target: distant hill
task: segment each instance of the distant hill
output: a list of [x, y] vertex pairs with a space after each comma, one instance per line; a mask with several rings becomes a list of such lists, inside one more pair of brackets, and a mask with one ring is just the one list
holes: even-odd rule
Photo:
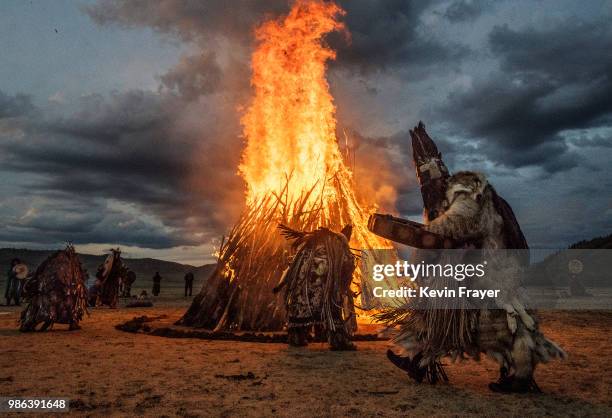
[[537, 285], [547, 285], [551, 284], [547, 279], [552, 279], [554, 285], [567, 285], [571, 275], [568, 265], [571, 260], [578, 260], [582, 263], [583, 269], [578, 276], [581, 281], [585, 286], [594, 287], [608, 287], [612, 286], [612, 269], [610, 269], [611, 260], [607, 251], [588, 251], [591, 250], [603, 250], [612, 249], [612, 234], [587, 240], [583, 240], [570, 245], [567, 250], [562, 250], [550, 255], [540, 262], [530, 266], [529, 283]]
[[568, 249], [612, 249], [612, 234], [608, 234], [610, 235], [594, 238], [590, 240], [583, 240], [571, 245]]
[[[215, 264], [207, 264], [199, 267], [151, 258], [127, 258], [123, 258], [125, 265], [136, 273], [137, 279], [133, 287], [137, 289], [149, 289], [152, 285], [152, 278], [157, 270], [163, 278], [162, 287], [184, 287], [184, 276], [188, 271], [192, 271], [195, 277], [194, 286], [194, 292], [198, 292], [204, 282], [210, 275], [215, 268]], [[0, 283], [3, 291], [7, 271], [13, 258], [18, 258], [27, 264], [30, 270], [34, 271], [42, 261], [56, 250], [37, 250], [2, 248], [0, 252]], [[92, 278], [98, 267], [105, 259], [106, 255], [79, 254], [79, 259]]]

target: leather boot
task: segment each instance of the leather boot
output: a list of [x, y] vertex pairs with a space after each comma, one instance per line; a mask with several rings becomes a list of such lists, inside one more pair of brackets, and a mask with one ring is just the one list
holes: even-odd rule
[[422, 357], [419, 352], [412, 360], [409, 356], [403, 357], [396, 354], [390, 349], [387, 352], [387, 358], [397, 367], [403, 370], [414, 380], [418, 383], [421, 383], [425, 377], [427, 373], [427, 367], [421, 367], [419, 363]]
[[540, 393], [542, 392], [533, 378], [519, 378], [515, 376], [501, 376], [497, 382], [491, 382], [489, 385], [489, 389], [494, 392], [501, 393]]

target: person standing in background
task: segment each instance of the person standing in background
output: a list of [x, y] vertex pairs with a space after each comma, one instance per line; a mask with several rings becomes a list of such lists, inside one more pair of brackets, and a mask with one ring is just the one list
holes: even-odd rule
[[160, 276], [159, 272], [156, 272], [153, 278], [153, 286], [152, 293], [154, 296], [158, 296], [160, 292], [161, 286], [161, 281], [162, 277]]
[[14, 258], [11, 262], [10, 268], [7, 273], [7, 279], [5, 291], [6, 306], [10, 306], [13, 299], [16, 306], [20, 306], [21, 280], [17, 276], [17, 272], [15, 268], [18, 265], [22, 263], [18, 258]]
[[131, 289], [136, 279], [136, 275], [134, 271], [130, 270], [128, 270], [126, 274], [125, 280], [124, 283], [124, 290], [123, 297], [131, 297]]
[[190, 296], [192, 296], [192, 290], [193, 286], [194, 276], [193, 272], [189, 271], [191, 272], [186, 273], [184, 277], [185, 283], [185, 297]]

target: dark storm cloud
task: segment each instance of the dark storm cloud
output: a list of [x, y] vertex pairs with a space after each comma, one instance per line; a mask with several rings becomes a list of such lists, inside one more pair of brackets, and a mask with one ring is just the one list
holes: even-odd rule
[[[4, 234], [35, 238], [37, 233], [49, 239], [77, 242], [110, 242], [119, 240], [124, 244], [156, 248], [181, 244], [200, 244], [222, 232], [230, 218], [240, 209], [239, 203], [230, 208], [226, 203], [243, 188], [236, 174], [237, 155], [226, 150], [239, 145], [237, 127], [230, 136], [231, 123], [209, 113], [216, 103], [188, 102], [176, 95], [134, 91], [114, 94], [107, 98], [93, 96], [82, 99], [78, 112], [62, 118], [26, 119], [20, 125], [21, 135], [5, 138], [0, 144], [2, 155], [1, 171], [19, 181], [28, 181], [21, 193], [43, 201], [34, 204], [27, 216], [22, 213], [4, 230]], [[128, 205], [120, 210], [106, 207], [109, 200]], [[147, 223], [138, 219], [144, 214], [155, 219]], [[82, 211], [88, 215], [76, 218], [70, 214]], [[9, 241], [5, 235], [0, 240]]]
[[[177, 117], [175, 107], [180, 104], [173, 98], [140, 91], [133, 91], [121, 94], [117, 93], [106, 99], [99, 96], [88, 97], [81, 101], [78, 112], [66, 117], [39, 122], [32, 119], [24, 127], [30, 141], [16, 141], [6, 150], [10, 158], [5, 162], [6, 166], [17, 170], [29, 168], [38, 173], [49, 174], [90, 172], [95, 178], [98, 170], [105, 170], [119, 178], [129, 173], [142, 178], [151, 177], [156, 180], [171, 179], [170, 174], [181, 174], [186, 143], [167, 141], [171, 134], [172, 119]], [[79, 184], [83, 178], [66, 178], [67, 182]], [[116, 186], [121, 189], [121, 182]]]
[[221, 0], [212, 0], [204, 2], [199, 0], [164, 0], [153, 2], [146, 0], [112, 0], [97, 3], [84, 9], [95, 22], [102, 25], [117, 24], [126, 27], [144, 26], [152, 28], [160, 32], [177, 36], [184, 40], [190, 41], [209, 42], [213, 36], [229, 37], [242, 41], [251, 37], [254, 26], [268, 16], [274, 16], [288, 10], [288, 2], [283, 0], [237, 0], [233, 1]]
[[533, 73], [547, 76], [552, 80], [560, 82], [584, 82], [592, 77], [609, 79], [612, 68], [612, 59], [609, 54], [612, 47], [612, 30], [608, 20], [598, 20], [591, 22], [582, 22], [571, 19], [546, 29], [528, 28], [524, 30], [513, 30], [506, 25], [496, 27], [489, 36], [492, 51], [500, 58], [503, 67], [506, 71], [516, 73]]
[[176, 66], [165, 74], [161, 76], [161, 81], [164, 87], [177, 92], [186, 99], [191, 100], [196, 99], [201, 96], [214, 92], [219, 86], [222, 75], [222, 71], [216, 61], [214, 53], [210, 52], [194, 56], [184, 56]]
[[584, 135], [575, 136], [569, 140], [574, 145], [581, 147], [609, 148], [612, 148], [612, 134], [607, 136], [596, 134], [597, 135], [592, 135], [582, 134]]
[[33, 110], [33, 107], [30, 96], [23, 94], [19, 94], [12, 96], [6, 94], [0, 91], [0, 120], [7, 118], [10, 118], [22, 116]]
[[[176, 66], [160, 77], [160, 94], [176, 93], [182, 102], [191, 102], [215, 93], [230, 94], [234, 107], [244, 103], [249, 93], [248, 68], [254, 28], [264, 20], [288, 12], [289, 1], [215, 1], [163, 0], [159, 2], [113, 0], [94, 4], [84, 10], [100, 25], [118, 25], [122, 27], [147, 27], [195, 45], [203, 53], [184, 56]], [[450, 60], [456, 61], [466, 53], [466, 48], [442, 43], [422, 31], [421, 16], [434, 1], [407, 2], [399, 0], [383, 1], [352, 0], [339, 2], [347, 12], [343, 19], [350, 34], [350, 41], [342, 34], [331, 35], [328, 40], [338, 54], [333, 68], [363, 75], [386, 71], [407, 74], [412, 78], [423, 77]], [[66, 124], [60, 123], [50, 128], [65, 134], [92, 139], [100, 142], [121, 144], [120, 133], [147, 127], [155, 135], [166, 135], [174, 139], [172, 132], [164, 133], [174, 116], [171, 105], [160, 109], [160, 103], [143, 104], [134, 99], [135, 105], [115, 103], [113, 107], [126, 109], [133, 106], [136, 114], [127, 121], [107, 122], [114, 115], [99, 104], [92, 104], [92, 114], [79, 119], [88, 120], [90, 115], [100, 123], [82, 125], [73, 118]], [[361, 138], [359, 145], [360, 161], [357, 170], [364, 193], [375, 193], [380, 204], [385, 206], [413, 189], [409, 174], [396, 176], [406, 170], [405, 160], [390, 159], [388, 154], [405, 145], [398, 138], [407, 133], [400, 133], [386, 141], [391, 150], [379, 145], [383, 139]], [[122, 161], [89, 161], [95, 165], [106, 165], [124, 176], [124, 186], [116, 187], [112, 195], [116, 198], [151, 205], [166, 198], [159, 186], [167, 183], [163, 178], [176, 177], [180, 181], [186, 176], [177, 165], [181, 159], [173, 160], [174, 147], [164, 155], [158, 173], [165, 172], [162, 179], [145, 169], [151, 165], [145, 149], [142, 157], [131, 157], [145, 167], [122, 166]], [[238, 117], [234, 109], [230, 109], [233, 140], [218, 143], [227, 146], [230, 162], [214, 175], [210, 166], [202, 167], [203, 178], [232, 176], [226, 169], [236, 169], [240, 147], [238, 140]], [[86, 173], [83, 178], [58, 178], [51, 188], [68, 187], [75, 192], [90, 188], [92, 180]], [[184, 207], [180, 201], [157, 211], [172, 225], [178, 225], [181, 212], [170, 214], [168, 207]], [[147, 175], [152, 189], [130, 198], [129, 191]], [[211, 198], [210, 211], [227, 207], [221, 200], [226, 193], [206, 191]], [[40, 166], [49, 166], [48, 173], [58, 169], [52, 165], [59, 158], [49, 153], [50, 164], [41, 159]], [[241, 186], [235, 181], [227, 186], [241, 194]], [[97, 152], [90, 159], [108, 159], [106, 153]], [[233, 62], [224, 66], [219, 63], [229, 54]], [[373, 167], [377, 167], [377, 176], [366, 175]], [[411, 210], [417, 207], [411, 198], [409, 206]], [[223, 83], [228, 77], [234, 77], [236, 81]], [[216, 157], [207, 153], [207, 161]], [[179, 186], [165, 186], [162, 190]], [[207, 135], [199, 141], [209, 140]], [[234, 195], [240, 201], [242, 196]]]
[[[423, 34], [420, 30], [422, 12], [437, 1], [373, 0], [346, 0], [337, 2], [347, 13], [343, 19], [350, 33], [350, 42], [341, 34], [331, 34], [329, 40], [338, 53], [334, 66], [364, 73], [388, 70], [400, 70], [411, 77], [422, 77], [426, 72], [439, 67], [441, 63], [457, 62], [468, 53], [467, 47], [454, 43], [449, 44]], [[125, 27], [144, 26], [197, 43], [202, 47], [211, 49], [218, 38], [229, 38], [238, 47], [248, 46], [253, 42], [253, 29], [265, 19], [288, 12], [290, 2], [283, 0], [267, 1], [263, 0], [217, 1], [164, 0], [157, 2], [125, 0], [113, 0], [95, 4], [84, 9], [99, 24], [117, 24]]]
[[152, 248], [166, 248], [178, 245], [185, 241], [169, 233], [162, 227], [150, 224], [139, 219], [108, 207], [105, 203], [84, 199], [80, 201], [73, 197], [70, 202], [63, 202], [58, 206], [56, 201], [50, 204], [40, 205], [38, 211], [32, 211], [4, 225], [0, 230], [0, 242], [33, 243], [50, 246], [66, 242], [77, 244], [100, 243], [111, 243], [118, 242], [124, 245], [131, 245]]
[[336, 35], [332, 37], [332, 44], [338, 52], [337, 66], [359, 71], [363, 73], [390, 70], [400, 71], [410, 77], [415, 78], [422, 77], [431, 71], [434, 67], [438, 69], [451, 62], [459, 62], [469, 51], [464, 45], [444, 43], [439, 40], [423, 34], [420, 30], [422, 14], [434, 1], [410, 1], [396, 0], [372, 2], [347, 0], [339, 2], [347, 12], [345, 21], [351, 37], [350, 42], [338, 40]]
[[[96, 243], [109, 242], [155, 248], [204, 243], [224, 232], [237, 216], [244, 200], [242, 183], [236, 174], [242, 143], [238, 108], [249, 102], [249, 61], [255, 25], [289, 10], [288, 0], [159, 0], [107, 0], [84, 8], [96, 24], [126, 28], [149, 28], [187, 45], [185, 55], [168, 71], [158, 76], [158, 92], [130, 91], [83, 97], [74, 113], [54, 102], [54, 113], [33, 106], [28, 95], [9, 96], [0, 92], [0, 169], [7, 191], [0, 199], [0, 242]], [[397, 196], [397, 208], [402, 215], [417, 216], [423, 205], [416, 185], [409, 136], [402, 118], [427, 116], [428, 128], [451, 170], [486, 167], [488, 174], [511, 167], [537, 166], [552, 174], [580, 165], [576, 170], [596, 169], [574, 153], [577, 146], [597, 153], [610, 145], [608, 126], [612, 126], [611, 92], [611, 28], [606, 20], [581, 23], [576, 19], [531, 28], [520, 25], [502, 26], [507, 17], [490, 14], [490, 1], [460, 1], [342, 0], [350, 41], [340, 34], [327, 38], [339, 55], [332, 65], [337, 78], [358, 80], [374, 93], [365, 98], [349, 83], [331, 83], [333, 89], [346, 89], [337, 102], [339, 108], [351, 109], [355, 101], [364, 99], [363, 110], [356, 106], [354, 119], [383, 128], [386, 136], [377, 136], [374, 128], [366, 136], [353, 132], [357, 155], [355, 184], [363, 193], [376, 193], [378, 202], [389, 202], [385, 187], [392, 185]], [[528, 233], [550, 241], [550, 197], [532, 177], [511, 180], [506, 175], [499, 190], [525, 204], [516, 206], [522, 222], [527, 219]], [[451, 29], [483, 22], [482, 14], [499, 23], [488, 37], [484, 48], [471, 36], [464, 42]], [[588, 237], [578, 211], [557, 218]], [[610, 186], [599, 186], [590, 195], [594, 209], [602, 206], [593, 197]], [[545, 180], [550, 190], [560, 189], [560, 185], [551, 174]], [[399, 132], [392, 136], [383, 125], [394, 123]], [[392, 101], [399, 86], [410, 93]], [[600, 134], [589, 131], [595, 125], [604, 128]], [[465, 72], [477, 66], [479, 77]], [[472, 79], [465, 84], [456, 74]], [[483, 49], [478, 57], [469, 51]]]
[[549, 173], [574, 167], [579, 162], [569, 149], [561, 135], [565, 130], [592, 127], [605, 123], [612, 112], [612, 58], [612, 30], [609, 25], [602, 21], [586, 23], [570, 20], [553, 27], [542, 29], [513, 30], [506, 26], [496, 27], [489, 36], [489, 42], [492, 53], [500, 61], [500, 71], [492, 74], [489, 78], [475, 83], [468, 91], [450, 94], [448, 102], [445, 106], [445, 114], [464, 135], [485, 141], [484, 147], [491, 159], [510, 166], [541, 165]]
[[73, 138], [79, 138], [100, 144], [114, 145], [132, 134], [137, 134], [148, 130], [155, 133], [157, 138], [171, 122], [174, 114], [167, 110], [174, 110], [174, 105], [179, 105], [179, 100], [171, 94], [165, 97], [148, 92], [140, 91], [132, 91], [123, 93], [111, 93], [108, 98], [98, 94], [87, 96], [80, 99], [79, 110], [68, 117], [55, 118], [48, 121], [43, 121], [38, 124], [41, 130], [63, 135]]
[[492, 5], [492, 0], [455, 0], [447, 7], [443, 14], [450, 22], [455, 23], [472, 21], [481, 16], [485, 10], [488, 10]]

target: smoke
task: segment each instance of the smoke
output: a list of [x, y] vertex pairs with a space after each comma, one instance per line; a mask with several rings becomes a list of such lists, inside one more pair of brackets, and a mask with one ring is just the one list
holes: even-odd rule
[[[60, 117], [44, 114], [41, 110], [22, 112], [22, 99], [12, 99], [12, 130], [4, 136], [0, 146], [2, 175], [23, 187], [17, 195], [22, 203], [10, 205], [18, 210], [14, 213], [3, 212], [1, 241], [42, 242], [53, 244], [69, 241], [74, 243], [111, 242], [154, 248], [203, 244], [219, 236], [241, 211], [243, 183], [235, 173], [239, 158], [236, 151], [240, 146], [240, 127], [232, 115], [235, 111], [233, 101], [228, 102], [221, 96], [211, 95], [205, 100], [192, 101], [172, 93], [130, 91], [112, 94], [108, 97], [88, 96], [81, 99], [77, 112]], [[0, 126], [6, 126], [5, 119], [0, 117]]]
[[[330, 43], [338, 52], [336, 66], [360, 73], [366, 73], [403, 68], [414, 74], [417, 67], [421, 73], [426, 68], [430, 71], [441, 64], [456, 61], [463, 50], [458, 44], [445, 44], [422, 33], [420, 20], [423, 13], [431, 6], [436, 4], [436, 0], [425, 0], [416, 2], [401, 0], [338, 0], [338, 4], [347, 12], [344, 20], [351, 35], [351, 40], [348, 44], [344, 36], [330, 36]], [[108, 0], [85, 7], [85, 12], [99, 25], [117, 25], [124, 28], [146, 27], [180, 40], [198, 45], [201, 49], [213, 49], [221, 47], [241, 53], [252, 48], [254, 28], [265, 20], [287, 13], [292, 2], [287, 0], [211, 0], [204, 2], [196, 0], [162, 0], [152, 3], [145, 0]], [[242, 57], [248, 60], [248, 53]]]
[[221, 70], [216, 60], [215, 54], [212, 52], [191, 56], [183, 56], [180, 62], [171, 70], [161, 76], [162, 90], [165, 88], [178, 94], [188, 100], [194, 100], [202, 96], [208, 95], [216, 91], [221, 82], [222, 76]]
[[[355, 131], [342, 131], [339, 136], [344, 153], [349, 155], [346, 159], [354, 174], [354, 182], [357, 195], [361, 202], [375, 202], [377, 210], [390, 213], [399, 213], [397, 203], [402, 196], [417, 187], [413, 166], [409, 163], [412, 159], [411, 155], [410, 138], [407, 132], [402, 132], [389, 137], [366, 137]], [[346, 145], [342, 143], [345, 137], [349, 152], [345, 151]]]

